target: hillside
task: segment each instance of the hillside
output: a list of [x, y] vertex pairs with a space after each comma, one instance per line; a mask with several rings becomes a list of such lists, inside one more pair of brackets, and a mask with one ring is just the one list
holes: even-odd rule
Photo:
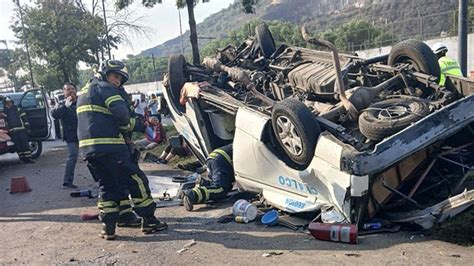
[[[246, 22], [255, 19], [270, 20], [277, 20], [294, 23], [299, 25], [306, 24], [310, 26], [312, 32], [321, 32], [337, 26], [356, 18], [363, 18], [373, 24], [383, 28], [399, 39], [405, 39], [409, 37], [429, 37], [438, 36], [443, 32], [449, 33], [453, 28], [455, 12], [457, 8], [457, 0], [260, 0], [259, 4], [256, 9], [256, 14], [242, 14], [238, 0], [234, 4], [210, 16], [197, 26], [198, 36], [203, 37], [211, 37], [219, 39], [233, 36], [226, 36], [227, 32], [237, 29]], [[140, 55], [148, 56], [153, 54], [158, 57], [166, 56], [180, 52], [180, 39], [177, 37], [155, 47], [143, 51]], [[184, 41], [185, 53], [189, 53], [190, 49], [189, 41]], [[199, 43], [201, 47], [207, 43], [208, 39], [200, 39]], [[189, 40], [189, 31], [183, 34], [185, 40]]]

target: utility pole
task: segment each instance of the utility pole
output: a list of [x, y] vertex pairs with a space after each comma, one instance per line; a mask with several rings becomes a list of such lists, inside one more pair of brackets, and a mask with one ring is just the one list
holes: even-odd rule
[[158, 77], [157, 76], [157, 75], [155, 63], [155, 60], [154, 53], [152, 53], [152, 60], [154, 72], [155, 81]]
[[23, 33], [26, 51], [27, 55], [29, 70], [30, 74], [31, 82], [32, 87], [35, 87], [31, 60], [29, 50], [28, 40], [26, 35], [25, 30], [23, 19], [23, 15], [22, 8], [21, 8], [19, 0], [16, 0], [16, 3], [18, 7], [19, 11], [20, 19], [22, 27], [22, 31]]
[[467, 44], [468, 38], [467, 39], [468, 14], [467, 16], [468, 10], [468, 0], [459, 0], [459, 7], [458, 30], [458, 59], [462, 73], [465, 77], [467, 74]]
[[103, 15], [104, 19], [104, 23], [106, 38], [108, 54], [108, 58], [111, 59], [112, 59], [111, 54], [110, 44], [108, 30], [106, 15], [105, 5], [104, 0], [102, 0]]
[[178, 8], [177, 7], [178, 11], [179, 21], [180, 34], [181, 50], [181, 54], [184, 55], [183, 39], [182, 26], [181, 18], [180, 9]]

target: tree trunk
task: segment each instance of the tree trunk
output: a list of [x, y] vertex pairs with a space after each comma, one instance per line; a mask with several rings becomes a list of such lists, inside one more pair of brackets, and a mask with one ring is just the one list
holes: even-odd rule
[[189, 20], [190, 30], [190, 40], [192, 49], [193, 59], [193, 64], [196, 65], [200, 64], [200, 58], [198, 44], [196, 26], [195, 18], [194, 13], [194, 0], [186, 0], [187, 7]]

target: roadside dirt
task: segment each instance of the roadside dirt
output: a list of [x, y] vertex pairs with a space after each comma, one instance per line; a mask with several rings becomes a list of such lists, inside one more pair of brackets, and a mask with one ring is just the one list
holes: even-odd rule
[[[96, 199], [73, 198], [68, 195], [72, 191], [61, 189], [66, 151], [62, 148], [42, 155], [36, 163], [31, 165], [20, 164], [16, 159], [4, 159], [0, 157], [0, 238], [0, 264], [43, 264], [70, 263], [89, 264], [94, 263], [145, 264], [236, 264], [240, 265], [259, 264], [338, 264], [342, 263], [361, 264], [419, 264], [471, 264], [474, 259], [474, 249], [432, 239], [421, 232], [405, 232], [393, 234], [385, 234], [361, 237], [359, 245], [353, 245], [319, 241], [308, 235], [280, 227], [267, 227], [254, 224], [217, 224], [217, 218], [231, 212], [231, 203], [211, 208], [199, 208], [193, 212], [186, 212], [183, 207], [173, 207], [157, 209], [156, 215], [170, 225], [168, 230], [158, 234], [145, 236], [137, 229], [117, 229], [118, 238], [116, 241], [106, 241], [99, 238], [100, 223], [96, 221], [81, 221], [79, 215], [85, 212], [96, 213]], [[79, 162], [77, 169], [76, 183], [82, 189], [97, 191], [97, 184], [90, 178], [84, 162]], [[33, 191], [20, 194], [9, 194], [10, 178], [15, 176], [26, 176]], [[181, 174], [179, 171], [152, 164], [142, 164], [146, 172], [159, 175], [170, 174]], [[197, 242], [188, 250], [176, 253], [193, 240]], [[261, 256], [272, 251], [282, 252], [282, 254], [265, 257]]]

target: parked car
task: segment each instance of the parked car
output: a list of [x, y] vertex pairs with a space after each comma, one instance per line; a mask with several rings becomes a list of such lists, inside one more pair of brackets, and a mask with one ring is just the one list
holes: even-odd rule
[[[47, 103], [45, 95], [43, 91], [39, 89], [33, 89], [25, 92], [9, 93], [2, 93], [0, 96], [8, 97], [12, 98], [13, 102], [26, 113], [30, 124], [31, 133], [30, 134], [30, 146], [32, 153], [32, 158], [35, 159], [39, 157], [42, 151], [42, 141], [48, 139], [50, 133], [50, 129], [48, 125], [48, 118]], [[6, 136], [8, 131], [8, 126], [5, 119], [0, 117], [0, 129], [4, 133], [0, 139], [0, 154], [11, 153], [15, 153], [14, 143]], [[0, 114], [3, 110], [3, 102], [0, 100]]]
[[[264, 24], [256, 27], [256, 36], [248, 39], [237, 47], [229, 45], [210, 58], [205, 58], [202, 65], [189, 65], [182, 55], [170, 56], [164, 94], [170, 109], [173, 123], [202, 163], [212, 150], [228, 143], [234, 143], [233, 161], [237, 184], [243, 190], [258, 193], [270, 205], [290, 213], [324, 211], [333, 208], [343, 221], [357, 223], [376, 216], [399, 222], [415, 223], [426, 229], [474, 204], [474, 190], [462, 191], [474, 168], [474, 82], [464, 78], [449, 76], [445, 86], [438, 86], [440, 71], [436, 56], [426, 44], [420, 41], [408, 40], [394, 45], [389, 54], [366, 59], [347, 54], [340, 54], [330, 42], [309, 38], [303, 29], [302, 34], [307, 42], [325, 49], [318, 50], [286, 45], [276, 46], [271, 33]], [[185, 82], [206, 82], [197, 93], [189, 91], [186, 105], [179, 104]]]

